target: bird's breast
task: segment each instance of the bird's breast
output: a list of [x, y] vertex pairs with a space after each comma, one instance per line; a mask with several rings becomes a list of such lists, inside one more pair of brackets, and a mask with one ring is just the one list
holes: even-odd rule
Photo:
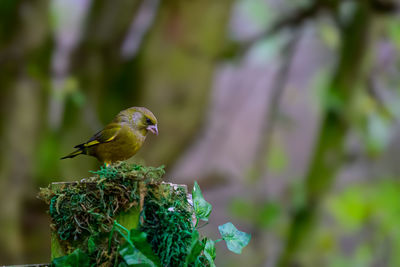
[[124, 160], [128, 159], [137, 153], [137, 152], [142, 146], [145, 139], [145, 136], [127, 126], [122, 128], [116, 137], [113, 141], [107, 143], [99, 144], [96, 148], [93, 154], [101, 161], [106, 162], [112, 162]]

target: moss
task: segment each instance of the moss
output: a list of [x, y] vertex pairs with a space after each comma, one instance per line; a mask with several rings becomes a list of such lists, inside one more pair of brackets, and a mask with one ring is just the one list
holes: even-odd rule
[[[90, 264], [109, 266], [115, 265], [123, 261], [118, 249], [125, 244], [124, 236], [113, 230], [116, 223], [124, 225], [121, 218], [131, 217], [138, 221], [134, 227], [147, 235], [147, 240], [153, 251], [160, 259], [162, 266], [181, 266], [185, 261], [192, 242], [192, 234], [196, 230], [193, 221], [193, 209], [187, 200], [187, 191], [185, 187], [180, 187], [160, 182], [164, 172], [163, 167], [154, 168], [122, 163], [108, 166], [94, 172], [95, 176], [73, 183], [58, 183], [46, 188], [41, 189], [39, 196], [49, 205], [49, 212], [53, 232], [52, 249], [61, 250], [62, 253], [53, 254], [55, 262], [60, 262], [64, 260], [59, 256], [72, 255], [78, 250], [88, 256]], [[132, 214], [128, 216], [121, 216], [132, 210], [141, 217], [139, 218]], [[209, 266], [205, 261], [201, 266]]]
[[55, 232], [65, 254], [71, 253], [74, 249], [79, 248], [86, 252], [90, 252], [88, 248], [88, 243], [92, 242], [96, 243], [97, 250], [91, 252], [91, 258], [98, 264], [112, 260], [115, 258], [112, 254], [116, 251], [115, 247], [108, 249], [107, 243], [108, 239], [107, 237], [113, 226], [114, 221], [121, 212], [126, 212], [133, 208], [142, 206], [141, 201], [146, 193], [146, 187], [151, 186], [157, 188], [161, 183], [161, 179], [164, 173], [163, 166], [158, 168], [150, 167], [145, 167], [138, 165], [131, 165], [123, 162], [105, 167], [101, 167], [99, 171], [93, 172], [95, 176], [73, 183], [58, 183], [46, 188], [42, 188], [38, 196], [49, 205], [49, 214], [51, 218], [51, 229]]
[[189, 203], [186, 187], [161, 182], [164, 171], [163, 166], [157, 168], [138, 165], [131, 165], [123, 162], [104, 167], [94, 172], [95, 176], [73, 183], [56, 183], [46, 188], [41, 189], [39, 197], [49, 205], [49, 213], [51, 217], [52, 237], [52, 266], [129, 266], [133, 265], [148, 266], [185, 266], [190, 267], [194, 266], [203, 267], [214, 266], [215, 252], [215, 243], [225, 240], [229, 250], [239, 254], [250, 241], [250, 235], [240, 231], [231, 223], [218, 226], [222, 239], [214, 241], [207, 237], [202, 237], [199, 233], [198, 220], [207, 221], [212, 209], [212, 205], [204, 200], [200, 188], [196, 182], [193, 191], [193, 204]]
[[140, 225], [140, 229], [147, 234], [147, 238], [154, 251], [159, 257], [163, 266], [179, 266], [184, 262], [187, 255], [188, 248], [191, 243], [193, 229], [191, 208], [186, 200], [186, 192], [182, 191], [172, 196], [163, 190], [169, 188], [155, 187], [151, 187], [146, 197], [144, 208], [142, 214], [143, 219]]

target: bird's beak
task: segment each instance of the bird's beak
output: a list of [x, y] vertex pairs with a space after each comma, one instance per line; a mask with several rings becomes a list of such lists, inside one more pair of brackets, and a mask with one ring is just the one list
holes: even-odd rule
[[156, 135], [158, 135], [158, 130], [157, 125], [151, 125], [146, 128], [146, 129]]

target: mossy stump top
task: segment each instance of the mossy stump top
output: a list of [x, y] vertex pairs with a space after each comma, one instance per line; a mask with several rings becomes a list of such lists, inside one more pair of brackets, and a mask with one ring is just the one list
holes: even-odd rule
[[39, 197], [49, 205], [49, 212], [51, 219], [51, 256], [53, 264], [68, 265], [68, 255], [76, 254], [75, 258], [82, 258], [88, 265], [115, 266], [125, 266], [122, 258], [124, 245], [129, 241], [127, 237], [134, 233], [140, 236], [143, 232], [148, 243], [161, 262], [161, 266], [177, 266], [185, 260], [187, 249], [190, 245], [193, 226], [193, 209], [187, 198], [187, 186], [169, 184], [161, 181], [164, 171], [163, 167], [145, 167], [138, 165], [131, 165], [123, 162], [116, 164], [102, 167], [91, 177], [75, 182], [65, 182], [53, 183], [47, 188], [42, 188]]

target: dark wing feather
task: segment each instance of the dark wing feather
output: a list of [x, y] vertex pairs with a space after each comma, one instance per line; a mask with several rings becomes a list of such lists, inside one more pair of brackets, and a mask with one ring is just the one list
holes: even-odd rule
[[115, 138], [118, 134], [121, 128], [120, 124], [114, 123], [110, 123], [112, 124], [107, 125], [104, 129], [98, 132], [94, 135], [86, 142], [75, 146], [75, 148], [84, 148], [93, 146], [102, 143], [106, 143], [111, 141], [115, 139]]

